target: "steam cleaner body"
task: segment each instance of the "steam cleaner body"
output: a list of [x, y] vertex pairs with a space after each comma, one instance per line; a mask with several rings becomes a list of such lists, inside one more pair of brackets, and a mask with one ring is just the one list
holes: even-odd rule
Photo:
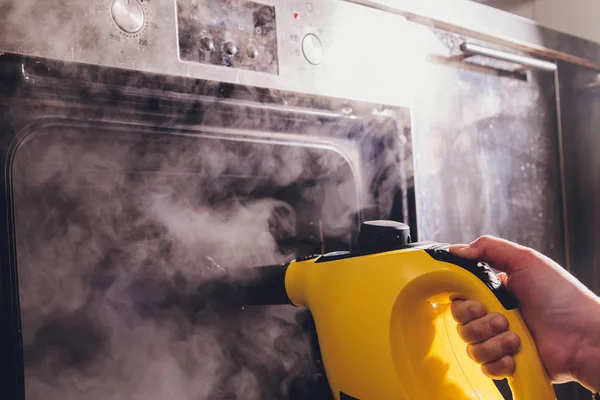
[[409, 228], [405, 224], [389, 221], [370, 221], [363, 224], [359, 237], [359, 250], [355, 252], [338, 252], [301, 259], [282, 265], [251, 268], [241, 277], [221, 288], [227, 292], [228, 299], [245, 305], [290, 304], [310, 309], [314, 319], [325, 372], [335, 399], [385, 400], [466, 399], [503, 399], [494, 382], [483, 374], [480, 367], [468, 357], [465, 343], [457, 334], [457, 324], [450, 313], [450, 304], [454, 296], [483, 302], [489, 312], [499, 312], [508, 318], [510, 329], [520, 336], [522, 345], [515, 356], [516, 370], [508, 379], [514, 400], [550, 400], [556, 398], [550, 379], [540, 359], [533, 339], [518, 310], [518, 303], [507, 291], [492, 269], [483, 263], [454, 256], [448, 252], [448, 245], [430, 242], [411, 243]]

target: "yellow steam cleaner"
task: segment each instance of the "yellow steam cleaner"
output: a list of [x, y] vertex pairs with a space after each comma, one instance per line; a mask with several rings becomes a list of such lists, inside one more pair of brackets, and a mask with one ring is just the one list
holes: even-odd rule
[[290, 303], [299, 307], [307, 307], [313, 315], [326, 376], [335, 399], [386, 400], [421, 400], [504, 399], [494, 382], [483, 374], [480, 367], [467, 356], [465, 344], [457, 334], [457, 324], [451, 314], [449, 305], [453, 296], [477, 300], [486, 305], [488, 311], [502, 313], [509, 321], [510, 329], [520, 336], [522, 345], [515, 357], [517, 370], [507, 379], [515, 400], [550, 400], [556, 398], [550, 379], [540, 359], [534, 342], [518, 310], [518, 305], [492, 270], [486, 264], [457, 257], [448, 252], [448, 245], [429, 242], [411, 243], [409, 226], [391, 221], [369, 221], [362, 224], [357, 252], [338, 252], [299, 259], [288, 264], [252, 268], [227, 283], [227, 288], [221, 287], [218, 292], [227, 294], [228, 299], [249, 305]]

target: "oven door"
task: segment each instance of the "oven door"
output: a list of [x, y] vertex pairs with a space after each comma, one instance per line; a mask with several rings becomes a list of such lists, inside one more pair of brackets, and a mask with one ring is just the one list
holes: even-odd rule
[[490, 234], [536, 249], [565, 266], [568, 250], [565, 239], [562, 165], [555, 64], [508, 48], [468, 36], [428, 27], [419, 27], [422, 52], [423, 56], [421, 89], [415, 97], [414, 118], [416, 128], [414, 136], [417, 191], [417, 206], [421, 233], [430, 240], [458, 243], [470, 242], [481, 235]]
[[409, 112], [405, 109], [197, 80], [175, 78], [6, 55], [0, 67], [0, 128], [4, 165], [1, 227], [4, 240], [1, 247], [2, 273], [2, 389], [8, 399], [190, 399], [310, 399], [331, 397], [320, 365], [310, 313], [290, 306], [237, 309], [225, 313], [212, 309], [183, 309], [172, 298], [191, 293], [204, 280], [235, 269], [289, 261], [297, 257], [352, 248], [360, 222], [366, 219], [393, 219], [415, 225]]

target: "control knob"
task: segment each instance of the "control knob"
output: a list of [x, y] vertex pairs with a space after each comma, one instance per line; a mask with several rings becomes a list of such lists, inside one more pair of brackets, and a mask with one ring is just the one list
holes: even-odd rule
[[312, 34], [307, 34], [302, 41], [302, 50], [307, 61], [312, 64], [316, 65], [320, 64], [323, 60], [324, 51], [322, 43], [320, 39], [316, 35]]
[[254, 45], [248, 45], [246, 50], [248, 58], [253, 59], [257, 58], [259, 54], [259, 53], [257, 49]]
[[213, 39], [207, 36], [201, 38], [200, 42], [203, 50], [211, 52], [215, 50], [215, 45]]
[[145, 21], [145, 14], [142, 5], [136, 0], [113, 0], [111, 6], [111, 15], [116, 25], [122, 30], [127, 33], [133, 34], [139, 31], [143, 28]]
[[232, 42], [226, 42], [223, 47], [224, 52], [228, 55], [230, 56], [234, 56], [238, 51], [237, 46]]

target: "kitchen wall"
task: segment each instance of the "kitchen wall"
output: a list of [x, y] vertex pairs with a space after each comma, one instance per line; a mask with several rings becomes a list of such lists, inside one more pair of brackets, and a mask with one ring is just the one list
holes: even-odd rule
[[550, 28], [576, 36], [593, 41], [600, 42], [600, 24], [598, 21], [600, 14], [600, 1], [596, 0], [484, 0], [477, 0], [478, 2], [516, 14], [526, 18], [534, 20], [539, 23]]

